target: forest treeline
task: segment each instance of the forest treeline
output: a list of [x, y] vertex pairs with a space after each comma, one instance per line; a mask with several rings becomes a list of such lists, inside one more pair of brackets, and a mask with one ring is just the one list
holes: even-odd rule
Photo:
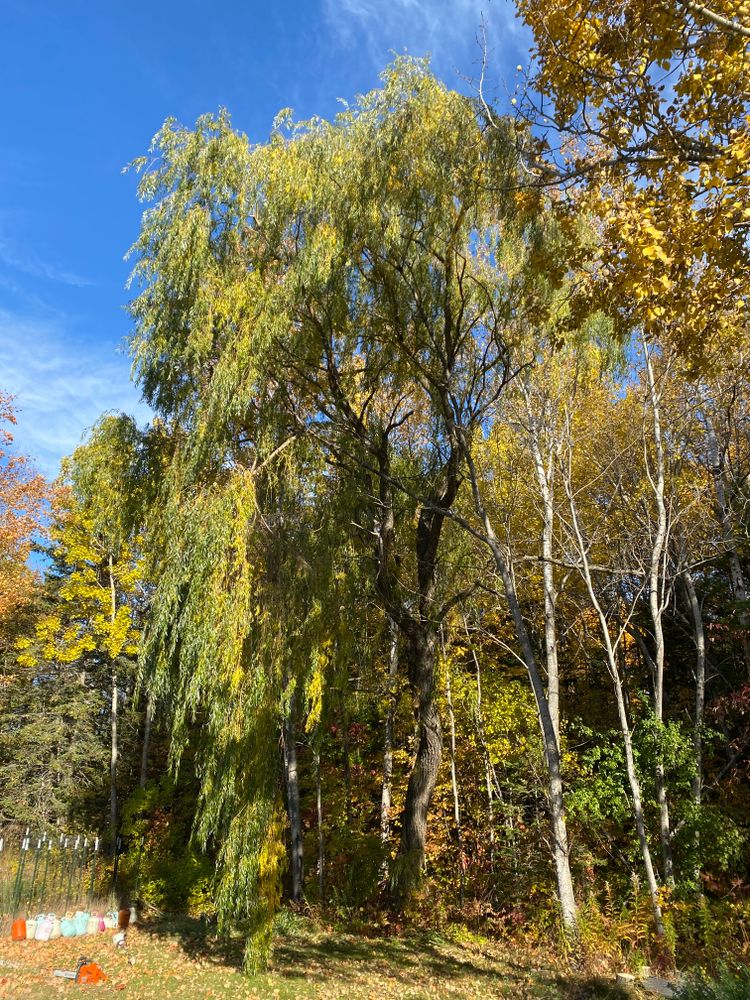
[[[267, 143], [251, 144], [222, 111], [187, 128], [168, 120], [133, 169], [146, 210], [131, 257], [133, 375], [154, 415], [145, 428], [123, 413], [104, 415], [49, 488], [18, 457], [3, 459], [1, 823], [69, 827], [147, 838], [155, 861], [142, 893], [154, 905], [193, 904], [246, 931], [248, 967], [262, 965], [281, 898], [369, 914], [376, 922], [455, 919], [532, 937], [560, 935], [570, 948], [654, 949], [663, 956], [746, 948], [750, 731], [748, 232], [747, 4], [573, 4], [552, 15], [541, 1], [521, 0], [520, 12], [535, 33], [533, 70], [508, 109], [447, 89], [421, 60], [397, 58], [374, 89], [329, 121], [280, 112]], [[34, 535], [47, 553], [42, 580], [25, 566]]]

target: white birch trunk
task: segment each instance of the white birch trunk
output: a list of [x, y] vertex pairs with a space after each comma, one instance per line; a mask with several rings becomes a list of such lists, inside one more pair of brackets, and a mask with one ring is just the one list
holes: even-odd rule
[[588, 557], [588, 551], [579, 526], [571, 484], [568, 479], [566, 486], [571, 514], [571, 521], [581, 562], [581, 571], [591, 603], [599, 620], [608, 668], [614, 687], [617, 707], [626, 760], [626, 772], [631, 791], [631, 798], [638, 839], [649, 892], [657, 935], [662, 938], [665, 933], [664, 921], [659, 899], [659, 884], [651, 855], [645, 821], [640, 783], [635, 765], [630, 728], [620, 674], [606, 616], [594, 588]]
[[[666, 463], [661, 424], [661, 396], [657, 390], [649, 346], [643, 341], [649, 399], [651, 409], [655, 465], [655, 473], [647, 472], [653, 490], [657, 513], [657, 527], [652, 546], [649, 570], [649, 607], [655, 646], [654, 657], [654, 713], [660, 728], [663, 722], [665, 648], [663, 626], [663, 614], [665, 606], [668, 518], [665, 500], [665, 485]], [[671, 830], [664, 764], [660, 757], [656, 762], [655, 775], [656, 796], [659, 809], [661, 840], [665, 882], [669, 885], [674, 885], [674, 873], [671, 843]]]
[[502, 581], [506, 598], [513, 618], [516, 634], [535, 698], [538, 721], [542, 737], [548, 778], [549, 805], [552, 830], [552, 848], [563, 926], [568, 934], [577, 934], [577, 909], [570, 866], [569, 844], [565, 814], [560, 752], [556, 729], [529, 635], [521, 610], [508, 554], [501, 545], [483, 503], [473, 457], [467, 447], [465, 452], [475, 507], [482, 526], [485, 540], [492, 554], [496, 570]]
[[[116, 663], [114, 660], [111, 664], [111, 701], [110, 716], [111, 730], [110, 763], [110, 830], [113, 848], [116, 842], [118, 823], [117, 775], [118, 753], [118, 679]], [[108, 561], [108, 567], [111, 605], [111, 623], [114, 628], [117, 609], [116, 588], [114, 574], [113, 559], [110, 554]]]
[[531, 449], [537, 481], [541, 493], [543, 515], [542, 542], [544, 609], [545, 662], [547, 677], [547, 699], [557, 739], [559, 744], [559, 671], [556, 624], [556, 604], [557, 596], [554, 578], [553, 556], [554, 508], [554, 454], [550, 450], [546, 464], [542, 454], [538, 421], [528, 389], [524, 384], [523, 391], [529, 425], [528, 439]]

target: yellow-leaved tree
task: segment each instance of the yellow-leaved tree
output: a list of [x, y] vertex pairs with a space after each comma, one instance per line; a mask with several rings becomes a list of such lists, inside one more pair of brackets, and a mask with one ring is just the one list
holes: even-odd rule
[[139, 644], [139, 623], [147, 597], [139, 563], [137, 542], [123, 528], [124, 514], [117, 509], [116, 469], [103, 463], [99, 452], [107, 436], [95, 433], [90, 442], [77, 450], [63, 468], [62, 486], [54, 506], [54, 520], [50, 532], [53, 567], [49, 577], [57, 580], [50, 609], [36, 619], [32, 633], [17, 641], [19, 664], [31, 667], [43, 662], [80, 665], [81, 671], [95, 678], [94, 683], [109, 690], [110, 718], [110, 833], [114, 842], [118, 826], [118, 804], [117, 785], [119, 701], [122, 690], [133, 677]]
[[704, 364], [707, 346], [720, 340], [738, 343], [745, 336], [747, 299], [750, 288], [750, 255], [747, 238], [750, 223], [750, 91], [747, 86], [750, 7], [746, 0], [711, 0], [710, 5], [688, 0], [630, 0], [614, 5], [601, 0], [577, 0], [558, 7], [539, 0], [519, 0], [519, 12], [534, 34], [534, 69], [524, 111], [542, 130], [545, 179], [551, 164], [556, 178], [569, 181], [575, 190], [574, 211], [586, 210], [601, 222], [602, 252], [593, 290], [620, 306], [627, 323], [642, 325], [676, 344], [697, 368]]

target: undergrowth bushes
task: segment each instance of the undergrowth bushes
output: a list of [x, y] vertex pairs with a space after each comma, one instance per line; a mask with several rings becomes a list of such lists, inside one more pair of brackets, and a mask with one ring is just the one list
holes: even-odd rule
[[692, 976], [678, 989], [675, 1000], [746, 1000], [750, 995], [750, 967], [736, 967], [722, 966], [714, 977], [702, 973]]
[[211, 857], [199, 851], [191, 839], [192, 816], [186, 808], [180, 809], [180, 798], [174, 794], [174, 783], [169, 777], [150, 782], [131, 796], [123, 808], [122, 821], [123, 836], [130, 846], [123, 859], [123, 876], [130, 890], [143, 905], [162, 911], [214, 918], [216, 914], [214, 877], [215, 865]]

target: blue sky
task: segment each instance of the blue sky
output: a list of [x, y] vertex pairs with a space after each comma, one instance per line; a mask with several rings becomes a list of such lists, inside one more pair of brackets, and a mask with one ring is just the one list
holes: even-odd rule
[[142, 208], [135, 196], [135, 177], [121, 172], [125, 163], [145, 151], [152, 136], [168, 115], [190, 125], [202, 113], [227, 106], [235, 124], [254, 141], [263, 141], [278, 110], [291, 106], [299, 117], [336, 114], [338, 100], [372, 88], [392, 51], [432, 56], [433, 68], [449, 85], [467, 90], [465, 79], [477, 77], [480, 52], [476, 37], [484, 13], [495, 89], [500, 97], [515, 85], [517, 63], [527, 64], [528, 38], [506, 0], [313, 0], [294, 2], [162, 0], [99, 3], [52, 0], [2, 0], [3, 28], [0, 43], [0, 91], [5, 95], [0, 157], [0, 387], [16, 394], [20, 411], [16, 442], [47, 475], [56, 475], [59, 463], [103, 411], [125, 409], [145, 420], [148, 415], [129, 379], [130, 364], [122, 345], [128, 332], [125, 252], [136, 237]]

